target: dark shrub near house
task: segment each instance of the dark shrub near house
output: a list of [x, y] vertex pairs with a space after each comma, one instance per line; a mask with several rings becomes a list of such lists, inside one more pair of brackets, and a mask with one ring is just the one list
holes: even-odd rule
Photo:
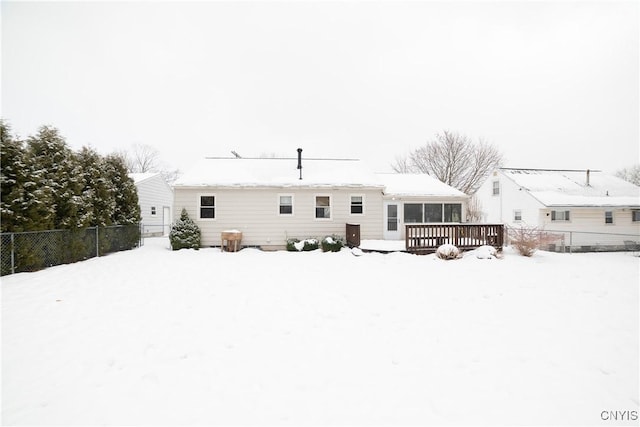
[[323, 252], [336, 252], [340, 251], [343, 246], [344, 248], [344, 240], [342, 237], [335, 235], [325, 237], [322, 241], [321, 245]]

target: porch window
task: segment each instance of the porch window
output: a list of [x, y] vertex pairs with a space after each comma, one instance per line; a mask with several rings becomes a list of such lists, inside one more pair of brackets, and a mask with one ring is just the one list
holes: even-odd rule
[[570, 211], [566, 210], [567, 211], [554, 210], [552, 211], [551, 212], [551, 220], [554, 221], [569, 221], [570, 219]]
[[331, 196], [315, 196], [315, 218], [320, 219], [331, 219]]
[[462, 214], [462, 205], [458, 203], [445, 204], [439, 203], [430, 203], [422, 204], [408, 203], [404, 205], [404, 223], [434, 223], [461, 222]]
[[422, 204], [406, 203], [404, 206], [404, 223], [423, 223], [423, 208]]
[[363, 200], [364, 200], [363, 196], [351, 196], [350, 201], [350, 213], [359, 215], [364, 213], [364, 205]]
[[199, 219], [215, 219], [215, 196], [211, 195], [204, 196], [199, 196]]
[[443, 204], [424, 204], [424, 222], [428, 223], [433, 222], [442, 222], [442, 214], [443, 216], [442, 208]]
[[282, 215], [292, 215], [293, 213], [293, 196], [291, 195], [280, 195], [279, 198], [279, 214]]
[[461, 204], [444, 204], [444, 222], [461, 222], [462, 206]]
[[613, 212], [611, 211], [605, 211], [605, 224], [613, 224]]

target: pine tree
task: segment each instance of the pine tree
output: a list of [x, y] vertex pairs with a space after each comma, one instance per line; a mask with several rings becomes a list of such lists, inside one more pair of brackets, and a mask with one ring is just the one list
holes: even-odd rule
[[115, 197], [115, 189], [111, 184], [107, 176], [106, 160], [101, 156], [92, 148], [83, 147], [76, 156], [82, 172], [82, 197], [84, 208], [88, 217], [89, 226], [105, 226], [112, 225], [112, 215], [115, 209], [116, 202]]
[[112, 212], [111, 221], [114, 224], [125, 225], [139, 223], [141, 219], [140, 209], [138, 201], [137, 189], [133, 180], [129, 177], [125, 163], [121, 156], [111, 154], [105, 158], [105, 166], [107, 174], [115, 199], [115, 207]]
[[82, 200], [81, 196], [82, 188], [80, 166], [76, 163], [72, 152], [68, 147], [64, 139], [54, 127], [42, 126], [36, 136], [32, 136], [27, 139], [27, 158], [31, 171], [32, 178], [41, 187], [32, 191], [40, 203], [49, 203], [48, 195], [37, 193], [38, 189], [51, 194], [54, 213], [53, 220], [53, 228], [60, 229], [79, 227], [85, 226], [82, 219]]
[[199, 249], [201, 241], [201, 231], [195, 222], [189, 218], [187, 211], [183, 207], [180, 218], [178, 219], [172, 227], [169, 236], [172, 249], [177, 250], [185, 248], [190, 249]]
[[24, 147], [21, 141], [17, 140], [11, 134], [10, 126], [0, 119], [0, 192], [1, 196], [0, 213], [0, 223], [2, 232], [9, 231], [17, 231], [22, 230], [25, 221], [22, 210], [22, 204], [24, 200], [24, 185], [27, 179], [26, 172], [26, 166], [24, 160]]

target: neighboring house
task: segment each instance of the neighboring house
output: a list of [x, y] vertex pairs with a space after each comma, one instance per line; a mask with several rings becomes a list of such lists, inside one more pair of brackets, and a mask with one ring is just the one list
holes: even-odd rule
[[169, 231], [173, 216], [172, 210], [173, 200], [173, 191], [164, 179], [160, 173], [132, 173], [128, 175], [134, 180], [137, 189], [142, 221], [142, 231], [144, 236], [167, 235]]
[[479, 189], [476, 195], [482, 206], [484, 220], [488, 222], [500, 222], [512, 227], [537, 227], [549, 231], [563, 232], [564, 246], [571, 246], [573, 250], [610, 249], [622, 249], [627, 242], [640, 240], [640, 187], [608, 174], [597, 171], [522, 169], [501, 168], [494, 171]]
[[[442, 190], [442, 182], [418, 175], [404, 178], [405, 189], [399, 177], [373, 174], [357, 159], [303, 159], [285, 158], [205, 158], [174, 183], [174, 210], [179, 213], [184, 207], [202, 230], [202, 246], [221, 246], [221, 232], [235, 229], [243, 233], [242, 246], [254, 246], [269, 249], [279, 249], [285, 247], [287, 239], [321, 238], [333, 234], [345, 236], [346, 224], [359, 224], [361, 239], [404, 239], [403, 224], [407, 222], [444, 219], [461, 220], [466, 196], [449, 187], [447, 191]], [[441, 217], [431, 217], [432, 203], [440, 205]], [[458, 201], [461, 206], [451, 207], [447, 203]], [[429, 188], [417, 189], [421, 184]]]

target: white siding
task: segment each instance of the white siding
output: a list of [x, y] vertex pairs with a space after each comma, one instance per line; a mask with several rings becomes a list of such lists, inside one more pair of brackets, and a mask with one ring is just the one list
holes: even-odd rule
[[[173, 201], [173, 191], [159, 174], [136, 183], [143, 227], [143, 233], [159, 233], [163, 232], [163, 226], [171, 224], [173, 215], [172, 209]], [[170, 207], [169, 218], [163, 218], [164, 207]], [[151, 215], [152, 207], [155, 207], [156, 215]]]
[[[382, 239], [382, 194], [380, 190], [365, 190], [358, 188], [323, 189], [267, 188], [263, 189], [247, 188], [230, 189], [208, 188], [191, 189], [175, 187], [174, 210], [178, 215], [184, 207], [202, 230], [202, 246], [220, 246], [220, 233], [225, 230], [236, 229], [243, 233], [242, 246], [285, 247], [287, 238], [322, 238], [329, 234], [345, 235], [345, 227], [347, 223], [361, 224], [361, 239]], [[198, 211], [199, 195], [215, 194], [215, 219], [198, 219]], [[331, 219], [315, 219], [315, 199], [315, 195], [331, 195]], [[279, 195], [293, 195], [293, 215], [279, 215]], [[364, 215], [350, 215], [350, 195], [364, 196]]]
[[[544, 206], [513, 181], [499, 172], [494, 172], [489, 177], [478, 190], [475, 197], [481, 202], [483, 214], [483, 222], [492, 223], [505, 224], [509, 226], [528, 226], [532, 227], [539, 226], [539, 212]], [[499, 182], [499, 186], [500, 190], [498, 195], [493, 195], [493, 182]], [[514, 220], [514, 212], [519, 209], [522, 214], [522, 219], [518, 222]]]

